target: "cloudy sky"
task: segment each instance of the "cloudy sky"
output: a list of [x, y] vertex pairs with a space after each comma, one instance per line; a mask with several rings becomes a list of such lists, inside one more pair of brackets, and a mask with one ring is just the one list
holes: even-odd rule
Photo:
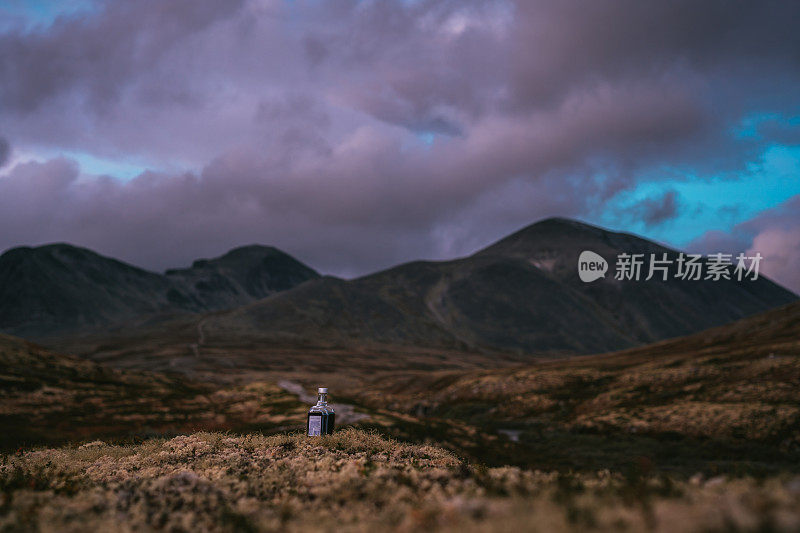
[[560, 215], [635, 233], [681, 248], [706, 252], [761, 251], [766, 272], [794, 290], [800, 290], [800, 96], [800, 3], [781, 1], [643, 2], [639, 0], [548, 1], [394, 0], [0, 0], [0, 249], [65, 240], [155, 270], [185, 265], [197, 257], [218, 255], [232, 247], [253, 242], [276, 245], [325, 273], [352, 276], [416, 258], [439, 259], [466, 254], [542, 217]]

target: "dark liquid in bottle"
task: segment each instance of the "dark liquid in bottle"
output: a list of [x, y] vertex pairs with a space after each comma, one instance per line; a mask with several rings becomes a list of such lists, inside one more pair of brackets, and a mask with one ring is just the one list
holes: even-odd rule
[[335, 413], [327, 413], [309, 412], [307, 418], [307, 433], [309, 436], [314, 435], [324, 435], [333, 433], [335, 422]]

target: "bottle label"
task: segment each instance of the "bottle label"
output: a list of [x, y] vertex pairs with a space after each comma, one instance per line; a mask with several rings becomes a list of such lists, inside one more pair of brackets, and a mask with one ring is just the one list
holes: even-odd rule
[[309, 416], [308, 431], [308, 436], [317, 436], [321, 435], [322, 417], [320, 416]]

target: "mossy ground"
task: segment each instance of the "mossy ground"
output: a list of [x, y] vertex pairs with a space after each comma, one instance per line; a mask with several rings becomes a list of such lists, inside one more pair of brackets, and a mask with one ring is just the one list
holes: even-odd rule
[[329, 437], [310, 438], [297, 434], [235, 436], [221, 433], [199, 433], [166, 440], [150, 440], [137, 445], [113, 446], [97, 442], [79, 446], [34, 450], [0, 457], [0, 531], [310, 531], [416, 531], [420, 530], [509, 531], [653, 530], [658, 531], [797, 530], [800, 526], [800, 479], [775, 477], [767, 480], [717, 478], [680, 481], [664, 476], [624, 475], [601, 471], [589, 474], [570, 474], [525, 470], [514, 467], [491, 468], [466, 462], [452, 453], [436, 446], [403, 444], [371, 432], [348, 428]]

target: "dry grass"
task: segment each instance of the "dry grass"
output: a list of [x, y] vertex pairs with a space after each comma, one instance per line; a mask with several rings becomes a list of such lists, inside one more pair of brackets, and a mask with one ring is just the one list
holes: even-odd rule
[[603, 472], [583, 476], [520, 470], [514, 467], [492, 468], [471, 465], [439, 447], [406, 445], [363, 431], [348, 429], [328, 437], [313, 439], [298, 435], [242, 436], [202, 433], [165, 440], [152, 440], [136, 446], [110, 446], [97, 442], [78, 447], [30, 451], [0, 459], [0, 531], [73, 531], [106, 530], [129, 531], [380, 531], [389, 530], [532, 531], [639, 530], [665, 531], [766, 530], [790, 531], [800, 529], [800, 479], [774, 478], [765, 481], [716, 479], [683, 482], [664, 477], [624, 476]]
[[194, 381], [181, 377], [137, 371], [121, 371], [76, 358], [54, 353], [22, 340], [0, 335], [0, 429], [0, 450], [12, 450], [22, 446], [43, 444], [52, 445], [77, 440], [96, 439], [126, 439], [168, 435], [203, 430], [267, 431], [295, 427], [305, 415], [307, 407], [271, 382], [256, 382], [225, 386]]
[[[623, 472], [641, 457], [652, 463], [652, 471], [679, 472], [686, 478], [696, 473], [770, 476], [780, 472], [800, 472], [800, 306], [794, 305], [694, 336], [617, 353], [482, 371], [407, 372], [381, 376], [352, 390], [351, 401], [366, 409], [381, 409], [396, 416], [381, 429], [396, 437], [417, 440], [432, 438], [449, 448], [492, 465], [510, 464], [530, 468], [590, 471], [605, 468]], [[516, 443], [503, 437], [511, 429], [519, 439]]]

